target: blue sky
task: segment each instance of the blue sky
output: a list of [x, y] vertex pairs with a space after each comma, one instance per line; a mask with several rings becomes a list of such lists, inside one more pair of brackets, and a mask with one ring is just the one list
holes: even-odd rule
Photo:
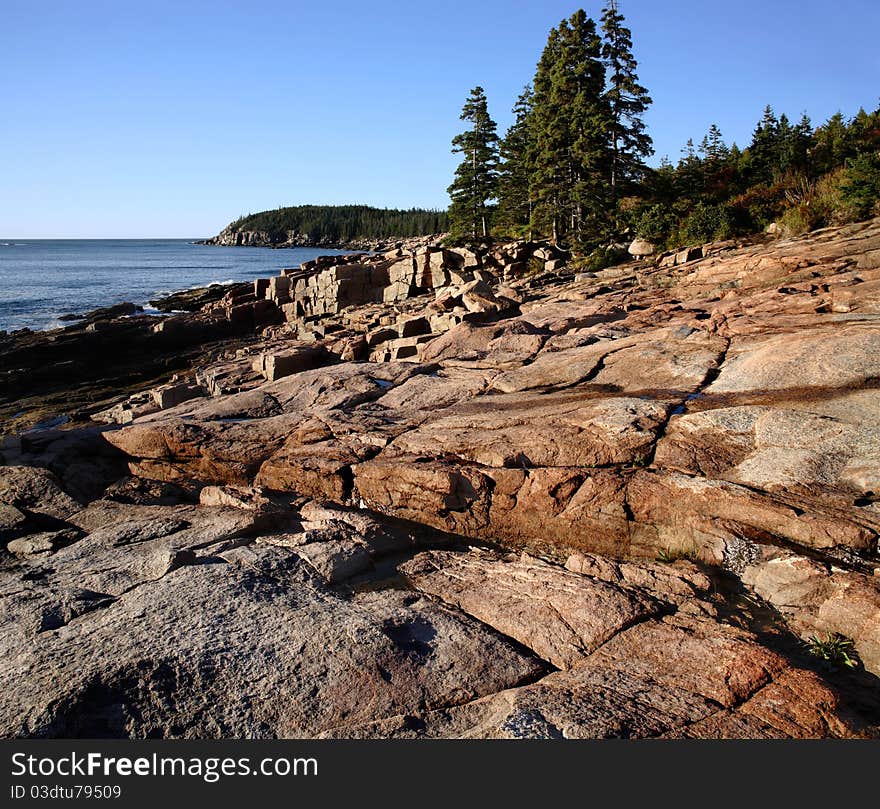
[[[496, 0], [431, 2], [265, 0], [261, 3], [105, 0], [34, 1], [0, 0], [0, 237], [192, 237], [212, 235], [240, 214], [296, 203], [367, 203], [383, 206], [444, 206], [456, 158], [449, 152], [462, 104], [471, 87], [482, 84], [501, 131], [511, 122], [510, 106], [533, 73], [549, 29], [580, 6], [575, 2], [503, 2]], [[697, 0], [619, 0], [633, 34], [641, 77], [656, 102], [646, 117], [658, 154], [676, 160], [688, 136], [698, 141], [714, 121], [728, 140], [746, 144], [766, 102], [794, 118], [807, 109], [816, 124], [839, 109], [850, 116], [861, 106], [875, 108], [880, 94], [880, 4], [877, 0], [701, 2]], [[581, 4], [598, 19], [603, 2]]]

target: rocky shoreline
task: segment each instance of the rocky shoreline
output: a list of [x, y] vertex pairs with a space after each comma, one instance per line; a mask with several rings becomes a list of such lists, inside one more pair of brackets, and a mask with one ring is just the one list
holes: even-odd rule
[[45, 335], [6, 335], [0, 344], [6, 413], [33, 404], [75, 418], [63, 428], [21, 431], [10, 418], [0, 450], [2, 637], [0, 731], [4, 736], [458, 738], [876, 738], [880, 733], [880, 501], [880, 218], [791, 240], [715, 243], [588, 273], [552, 245], [526, 242], [447, 249], [435, 239], [347, 256], [328, 256], [197, 303], [182, 315], [96, 319]]
[[381, 252], [396, 248], [415, 249], [424, 246], [439, 243], [444, 234], [438, 234], [402, 239], [362, 239], [337, 242], [325, 240], [317, 240], [306, 234], [289, 231], [282, 235], [266, 231], [240, 230], [232, 223], [218, 235], [202, 240], [197, 240], [195, 244], [230, 247], [259, 247], [280, 249], [301, 247], [372, 252]]

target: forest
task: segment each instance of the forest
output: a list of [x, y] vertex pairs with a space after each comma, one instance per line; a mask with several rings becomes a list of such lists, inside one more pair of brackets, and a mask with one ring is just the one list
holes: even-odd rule
[[463, 155], [449, 190], [449, 242], [494, 238], [547, 238], [571, 248], [597, 267], [620, 260], [630, 239], [640, 236], [662, 249], [723, 239], [767, 229], [792, 237], [821, 226], [859, 220], [880, 213], [880, 106], [871, 113], [861, 109], [850, 119], [839, 113], [815, 128], [805, 113], [796, 122], [766, 106], [748, 145], [728, 144], [714, 123], [701, 139], [687, 141], [676, 164], [664, 157], [655, 169], [646, 164], [654, 149], [643, 118], [652, 102], [648, 89], [640, 84], [631, 33], [616, 1], [606, 4], [597, 23], [581, 9], [552, 29], [534, 74], [513, 107], [514, 122], [502, 138], [489, 112], [485, 90], [477, 85], [464, 104], [461, 117], [469, 126], [452, 140], [452, 152]]
[[265, 211], [241, 217], [229, 226], [236, 231], [259, 231], [267, 233], [272, 243], [287, 242], [290, 232], [314, 244], [342, 244], [353, 241], [383, 239], [394, 237], [401, 238], [446, 232], [448, 228], [446, 212], [414, 208], [406, 210], [379, 208], [362, 205], [327, 206], [319, 205], [300, 205]]

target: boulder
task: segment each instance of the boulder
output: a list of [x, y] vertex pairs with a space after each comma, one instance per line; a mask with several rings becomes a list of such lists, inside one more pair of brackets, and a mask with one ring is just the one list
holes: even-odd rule
[[[27, 466], [0, 466], [0, 502], [21, 512], [32, 513], [38, 517], [64, 520], [82, 508], [81, 504], [68, 495], [61, 487], [57, 477], [47, 469]], [[13, 511], [11, 517], [16, 517]]]
[[24, 527], [27, 521], [27, 517], [18, 509], [11, 505], [0, 503], [0, 542], [5, 542], [17, 535]]
[[657, 250], [654, 244], [642, 238], [637, 238], [629, 245], [628, 252], [636, 258], [642, 258], [652, 255]]

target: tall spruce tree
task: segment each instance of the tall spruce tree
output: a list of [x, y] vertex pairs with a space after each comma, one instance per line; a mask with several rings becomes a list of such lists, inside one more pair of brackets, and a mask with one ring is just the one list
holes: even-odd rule
[[838, 111], [824, 124], [816, 130], [813, 158], [818, 173], [826, 173], [843, 164], [854, 153], [851, 133], [842, 113]]
[[563, 240], [582, 248], [603, 238], [608, 216], [607, 172], [610, 156], [607, 137], [610, 115], [605, 94], [605, 69], [601, 59], [601, 43], [594, 21], [581, 9], [550, 32], [535, 75], [530, 131], [534, 139], [531, 187], [532, 219], [536, 229], [550, 235], [555, 242]]
[[757, 125], [753, 133], [752, 142], [749, 148], [749, 178], [752, 183], [768, 183], [772, 182], [774, 175], [779, 169], [780, 135], [780, 123], [771, 106], [766, 105], [761, 121]]
[[515, 235], [524, 236], [531, 225], [531, 203], [529, 191], [531, 173], [532, 143], [530, 118], [532, 110], [532, 88], [527, 84], [513, 108], [514, 120], [500, 144], [501, 168], [500, 167], [498, 218], [500, 223]]
[[707, 162], [714, 164], [727, 159], [730, 153], [728, 148], [724, 142], [722, 133], [717, 125], [712, 123], [707, 134], [703, 139], [700, 146], [700, 152], [704, 157]]
[[478, 86], [473, 89], [463, 108], [460, 119], [471, 123], [471, 128], [452, 139], [452, 152], [464, 154], [464, 158], [456, 170], [453, 182], [448, 189], [451, 200], [449, 211], [450, 229], [453, 236], [478, 235], [487, 236], [489, 232], [489, 202], [497, 197], [498, 189], [498, 144], [497, 125], [488, 112], [487, 100], [483, 88]]
[[623, 185], [638, 178], [644, 171], [643, 159], [653, 154], [653, 145], [642, 117], [652, 102], [647, 90], [638, 81], [637, 62], [632, 52], [632, 32], [624, 26], [625, 18], [619, 10], [616, 0], [611, 0], [602, 12], [602, 31], [603, 35], [602, 56], [605, 62], [607, 74], [607, 88], [605, 94], [610, 114], [610, 127], [609, 132], [611, 153], [610, 178], [612, 196], [616, 199]]

